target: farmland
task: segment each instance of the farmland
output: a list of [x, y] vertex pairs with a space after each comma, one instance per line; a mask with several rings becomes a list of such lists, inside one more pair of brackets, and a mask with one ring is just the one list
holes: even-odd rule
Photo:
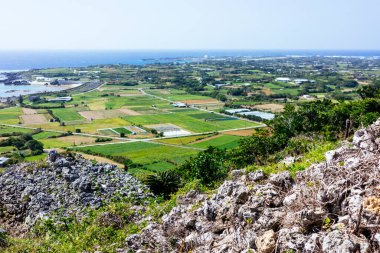
[[124, 156], [132, 160], [133, 163], [142, 165], [138, 167], [129, 169], [129, 172], [139, 177], [143, 177], [146, 175], [165, 169], [173, 168], [183, 162], [191, 156], [196, 154], [198, 151], [194, 149], [183, 148], [161, 145], [156, 143], [140, 142], [133, 142], [129, 143], [125, 143], [96, 146], [92, 146], [80, 148], [73, 148], [76, 150], [86, 153], [100, 155], [109, 157], [118, 156]]
[[[98, 83], [84, 93], [80, 88], [56, 93], [40, 94], [36, 101], [25, 95], [20, 105], [19, 98], [8, 104], [0, 104], [6, 108], [0, 109], [0, 132], [2, 140], [23, 134], [32, 134], [34, 139], [40, 141], [46, 149], [65, 149], [85, 153], [100, 162], [114, 160], [121, 156], [129, 158], [134, 165], [128, 170], [139, 177], [177, 167], [187, 159], [210, 146], [226, 149], [234, 149], [241, 139], [256, 134], [256, 128], [265, 127], [265, 119], [258, 117], [244, 118], [238, 114], [229, 114], [226, 110], [240, 109], [271, 113], [277, 115], [281, 114], [287, 104], [292, 104], [296, 107], [314, 100], [330, 99], [334, 102], [357, 99], [356, 89], [371, 83], [373, 79], [379, 77], [377, 71], [362, 70], [357, 62], [347, 58], [330, 59], [326, 58], [294, 58], [290, 57], [283, 60], [269, 59], [244, 59], [238, 58], [179, 64], [155, 64], [139, 66], [115, 65], [82, 68], [85, 74], [79, 74], [72, 69], [65, 68], [32, 70], [24, 72], [20, 77], [30, 81], [35, 76], [43, 76], [51, 78]], [[60, 96], [70, 96], [70, 101], [59, 103], [49, 101]], [[17, 153], [12, 146], [3, 147], [0, 151], [7, 155]], [[45, 156], [30, 157], [28, 152], [18, 151], [27, 160], [41, 159]], [[361, 59], [362, 66], [371, 65], [376, 66], [377, 62], [367, 59]], [[360, 73], [360, 80], [355, 80], [352, 73]], [[316, 61], [320, 66], [313, 66]]]

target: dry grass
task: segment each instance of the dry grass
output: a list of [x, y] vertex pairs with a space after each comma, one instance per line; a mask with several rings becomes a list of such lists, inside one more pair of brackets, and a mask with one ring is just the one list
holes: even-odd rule
[[245, 136], [251, 136], [254, 132], [255, 134], [255, 130], [253, 129], [247, 129], [243, 130], [237, 130], [225, 132], [222, 133], [226, 135]]
[[212, 104], [219, 103], [219, 101], [215, 99], [201, 99], [197, 100], [185, 100], [179, 101], [190, 105], [201, 104]]
[[278, 113], [283, 112], [284, 108], [284, 105], [280, 104], [270, 103], [268, 104], [262, 104], [253, 106], [252, 108], [260, 110], [269, 111], [273, 112], [274, 113]]
[[25, 114], [20, 116], [24, 124], [42, 124], [47, 123], [49, 122], [45, 115], [43, 114]]
[[94, 160], [100, 163], [106, 163], [113, 164], [119, 167], [120, 168], [124, 168], [124, 165], [113, 161], [107, 158], [91, 155], [86, 154], [78, 152], [75, 152], [81, 154], [84, 158], [90, 160]]
[[37, 110], [28, 108], [22, 108], [22, 110], [23, 114], [28, 115], [38, 114]]
[[122, 108], [117, 110], [119, 111], [125, 114], [125, 115], [134, 116], [140, 115], [142, 114], [138, 112], [127, 108]]

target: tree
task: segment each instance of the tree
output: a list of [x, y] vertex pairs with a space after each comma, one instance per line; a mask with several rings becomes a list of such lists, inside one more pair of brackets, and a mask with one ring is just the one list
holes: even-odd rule
[[375, 98], [380, 96], [380, 80], [377, 81], [375, 81], [372, 85], [361, 87], [363, 88], [358, 89], [358, 91], [357, 91], [359, 95], [362, 99], [371, 98]]
[[154, 194], [157, 195], [163, 195], [164, 198], [167, 199], [170, 197], [170, 194], [174, 193], [178, 190], [180, 183], [180, 178], [178, 174], [177, 174], [173, 171], [164, 171], [158, 173], [154, 175], [149, 175], [147, 178], [145, 182], [149, 187]]
[[19, 95], [18, 100], [19, 104], [22, 105], [23, 103], [23, 99], [22, 95]]
[[202, 184], [209, 186], [213, 185], [217, 182], [222, 180], [226, 177], [228, 173], [228, 169], [225, 163], [227, 159], [227, 155], [225, 151], [214, 147], [209, 146], [207, 150], [201, 152], [195, 157], [191, 158], [178, 168], [178, 172], [187, 180], [199, 179]]
[[33, 155], [37, 155], [43, 153], [43, 144], [40, 142], [36, 140], [29, 140], [29, 141], [25, 143], [25, 148], [27, 148], [31, 150]]

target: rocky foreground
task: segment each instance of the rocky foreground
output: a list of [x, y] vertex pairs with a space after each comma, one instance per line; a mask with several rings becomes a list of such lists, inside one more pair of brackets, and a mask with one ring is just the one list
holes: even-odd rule
[[80, 215], [87, 208], [98, 208], [103, 205], [116, 198], [127, 198], [136, 200], [143, 199], [149, 196], [148, 189], [131, 175], [119, 169], [115, 165], [107, 164], [95, 164], [92, 162], [84, 159], [79, 155], [59, 155], [54, 151], [49, 153], [48, 159], [46, 163], [27, 163], [13, 166], [8, 168], [6, 172], [0, 175], [0, 227], [2, 227], [12, 234], [17, 235], [21, 235], [32, 227], [37, 219], [57, 215], [62, 216], [66, 216], [70, 214]]
[[379, 252], [380, 238], [380, 163], [380, 120], [365, 129], [356, 132], [352, 143], [346, 143], [341, 148], [326, 153], [326, 162], [313, 165], [306, 170], [298, 174], [294, 181], [286, 171], [266, 177], [262, 171], [246, 173], [245, 171], [232, 171], [231, 180], [225, 181], [215, 194], [211, 196], [190, 192], [183, 198], [178, 199], [179, 205], [162, 219], [162, 224], [150, 223], [141, 233], [129, 236], [126, 240], [127, 248], [132, 251], [143, 252], [255, 252], [263, 253], [286, 252]]

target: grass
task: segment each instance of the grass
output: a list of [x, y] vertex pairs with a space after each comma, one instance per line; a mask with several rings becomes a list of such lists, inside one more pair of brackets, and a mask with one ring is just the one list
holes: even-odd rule
[[119, 133], [119, 134], [123, 134], [121, 133], [126, 134], [131, 134], [132, 132], [125, 128], [121, 128], [123, 127], [119, 128], [114, 128], [113, 130]]
[[57, 109], [52, 109], [53, 114], [58, 118], [59, 118], [61, 122], [76, 121], [80, 120], [84, 120], [84, 119], [75, 109], [71, 108], [61, 108]]
[[0, 147], [0, 154], [2, 154], [10, 152], [14, 150], [16, 148], [12, 146], [3, 146], [5, 147]]
[[198, 142], [190, 145], [195, 147], [204, 148], [211, 146], [217, 147], [223, 149], [230, 149], [238, 146], [239, 142], [239, 140], [243, 137], [231, 135], [221, 135], [219, 136], [214, 137], [216, 138], [207, 139], [203, 141]]
[[233, 118], [224, 116], [218, 114], [210, 113], [198, 113], [196, 114], [189, 114], [189, 116], [190, 116], [197, 119], [201, 119], [206, 121], [219, 120], [234, 120]]
[[0, 112], [0, 122], [4, 124], [18, 124], [20, 120], [19, 121], [19, 116], [23, 115], [20, 107], [13, 107], [11, 108], [1, 109]]
[[110, 129], [102, 129], [97, 131], [99, 132], [99, 133], [103, 135], [106, 135], [113, 136], [117, 135], [115, 132]]
[[33, 135], [33, 139], [38, 140], [40, 140], [55, 136], [59, 136], [60, 134], [61, 133], [47, 132], [43, 131], [45, 132], [41, 132], [37, 134], [35, 134]]
[[34, 156], [30, 156], [25, 158], [25, 161], [30, 162], [34, 162], [44, 160], [47, 158], [47, 154], [45, 153], [42, 154]]
[[[237, 120], [210, 121], [207, 121], [200, 119], [194, 117], [197, 117], [195, 113], [191, 113], [190, 116], [188, 111], [182, 112], [175, 113], [161, 114], [149, 115], [129, 116], [123, 117], [128, 121], [136, 125], [164, 124], [168, 124], [168, 123], [176, 125], [186, 130], [194, 132], [210, 132], [230, 129], [250, 127], [258, 126], [258, 124], [253, 122], [249, 122], [237, 119]], [[205, 116], [202, 111], [200, 117], [204, 118]], [[209, 117], [215, 117], [213, 114], [209, 113]]]
[[205, 135], [197, 135], [184, 137], [180, 137], [167, 139], [161, 139], [156, 142], [178, 145], [184, 145], [189, 144], [196, 141], [212, 136], [212, 134], [207, 134]]
[[299, 95], [299, 89], [295, 88], [285, 88], [281, 90], [279, 89], [274, 89], [271, 91], [275, 94], [286, 94], [295, 95]]
[[287, 170], [289, 171], [294, 178], [297, 172], [304, 170], [311, 165], [325, 160], [325, 156], [324, 155], [327, 151], [335, 149], [339, 146], [338, 143], [332, 142], [321, 142], [317, 143], [316, 147], [303, 155], [301, 159], [292, 164], [288, 165], [281, 163], [275, 163], [264, 166], [257, 166], [253, 165], [246, 167], [247, 171], [252, 171], [260, 169], [267, 175], [276, 173]]
[[92, 153], [94, 152], [104, 156], [123, 156], [127, 157], [137, 164], [144, 166], [146, 170], [140, 170], [131, 169], [128, 171], [135, 175], [138, 174], [144, 173], [149, 169], [156, 171], [164, 170], [176, 167], [177, 164], [181, 164], [189, 157], [198, 153], [197, 150], [162, 145], [154, 143], [140, 142], [133, 142], [129, 143], [124, 143], [112, 144], [97, 146], [92, 146], [73, 149], [81, 152], [88, 153]]
[[33, 132], [33, 130], [24, 128], [13, 127], [1, 126], [0, 127], [0, 134], [4, 134], [19, 133], [29, 133]]
[[[158, 96], [159, 97], [175, 101], [195, 100], [206, 100], [211, 99], [213, 98], [209, 97], [197, 95], [188, 94], [186, 91], [173, 89], [168, 89], [164, 90], [150, 90], [146, 91], [147, 93]], [[161, 92], [163, 91], [167, 91], [165, 93]]]

